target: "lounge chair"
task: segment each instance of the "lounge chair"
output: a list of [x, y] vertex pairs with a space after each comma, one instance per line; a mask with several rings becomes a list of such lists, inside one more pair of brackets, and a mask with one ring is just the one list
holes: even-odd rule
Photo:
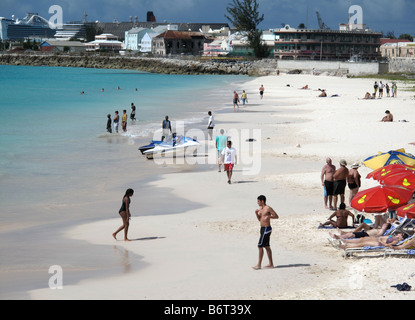
[[[383, 255], [384, 259], [388, 253], [390, 255], [388, 256], [395, 255], [402, 255], [415, 254], [415, 250], [409, 249], [407, 249], [395, 250], [388, 247], [382, 246], [378, 246], [374, 247], [370, 246], [364, 246], [366, 247], [358, 248], [352, 248], [344, 249], [344, 252], [343, 257], [345, 258], [349, 256], [353, 256], [353, 254], [357, 254], [361, 253], [370, 254], [375, 253], [379, 255]], [[403, 240], [396, 244], [400, 245], [408, 241], [413, 239], [415, 236], [415, 234]]]

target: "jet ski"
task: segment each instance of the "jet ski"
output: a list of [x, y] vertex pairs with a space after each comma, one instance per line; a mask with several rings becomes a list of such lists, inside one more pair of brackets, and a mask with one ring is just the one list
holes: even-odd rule
[[[155, 154], [164, 155], [167, 153], [175, 153], [179, 151], [184, 152], [187, 148], [192, 147], [196, 147], [201, 144], [196, 140], [192, 138], [184, 136], [177, 136], [173, 135], [171, 139], [167, 141], [163, 141], [159, 143], [153, 143], [154, 147], [143, 150], [142, 154], [146, 155], [147, 158], [151, 159]], [[147, 145], [149, 146], [145, 146], [138, 148], [148, 147], [152, 144]]]

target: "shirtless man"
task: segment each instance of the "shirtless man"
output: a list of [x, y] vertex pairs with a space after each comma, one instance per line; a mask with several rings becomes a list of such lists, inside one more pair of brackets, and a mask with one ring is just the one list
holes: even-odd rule
[[[321, 178], [322, 186], [324, 186], [325, 191], [324, 200], [325, 208], [328, 209], [328, 208], [333, 209], [332, 202], [332, 200], [334, 192], [333, 183], [334, 179], [333, 176], [335, 172], [336, 168], [332, 163], [332, 161], [330, 158], [326, 158], [326, 165], [322, 167]], [[328, 201], [330, 207], [327, 206]]]
[[340, 164], [340, 168], [336, 170], [333, 176], [334, 180], [334, 208], [337, 209], [338, 194], [339, 196], [340, 194], [340, 202], [344, 204], [345, 198], [344, 192], [345, 194], [346, 181], [349, 174], [349, 170], [346, 168], [347, 162], [343, 159], [339, 162]]
[[[354, 220], [354, 216], [350, 211], [346, 210], [346, 205], [342, 202], [339, 207], [339, 210], [335, 211], [324, 224], [320, 224], [321, 228], [325, 226], [330, 225], [337, 228], [344, 228], [348, 227], [347, 220], [349, 215], [352, 219], [352, 224]], [[336, 216], [336, 221], [331, 220]]]
[[372, 236], [373, 237], [378, 237], [383, 236], [385, 232], [391, 228], [391, 223], [386, 223], [379, 229], [370, 229], [366, 230], [363, 226], [365, 224], [362, 224], [358, 227], [352, 232], [345, 232], [341, 230], [339, 230], [340, 234], [339, 235], [330, 233], [329, 234], [332, 238], [337, 239], [350, 239], [357, 238], [355, 239]]
[[260, 94], [260, 98], [262, 101], [264, 92], [264, 87], [262, 84], [259, 89]]
[[385, 114], [387, 115], [383, 117], [381, 121], [382, 122], [393, 122], [393, 116], [388, 109], [387, 111], [386, 109]]
[[261, 268], [262, 261], [264, 253], [263, 247], [265, 247], [268, 256], [269, 264], [265, 268], [274, 268], [272, 257], [272, 253], [269, 242], [272, 230], [270, 220], [273, 219], [278, 219], [279, 217], [277, 214], [270, 206], [266, 205], [266, 197], [262, 195], [257, 197], [257, 202], [260, 208], [260, 209], [255, 210], [256, 217], [260, 223], [260, 237], [258, 245], [259, 253], [259, 257], [258, 264], [252, 268], [256, 270], [262, 269]]
[[349, 200], [349, 204], [350, 204], [354, 196], [355, 196], [359, 189], [361, 185], [361, 177], [357, 169], [361, 166], [357, 163], [355, 163], [351, 166], [351, 170], [349, 170], [349, 173], [347, 178], [348, 188], [350, 189]]

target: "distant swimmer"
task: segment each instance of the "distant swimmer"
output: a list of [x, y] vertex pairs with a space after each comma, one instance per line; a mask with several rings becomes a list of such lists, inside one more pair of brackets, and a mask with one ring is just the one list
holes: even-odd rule
[[104, 92], [104, 88], [103, 89], [102, 87], [101, 92]]
[[83, 91], [81, 91], [81, 95], [84, 95], [86, 93]]

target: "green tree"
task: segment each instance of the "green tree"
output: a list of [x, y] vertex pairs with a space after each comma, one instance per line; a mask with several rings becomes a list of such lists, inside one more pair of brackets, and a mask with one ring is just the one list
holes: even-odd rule
[[224, 15], [232, 24], [238, 31], [245, 32], [247, 33], [249, 47], [253, 50], [256, 57], [260, 58], [269, 56], [270, 50], [266, 46], [261, 39], [262, 31], [257, 29], [258, 25], [264, 20], [264, 15], [259, 13], [258, 10], [259, 5], [256, 0], [233, 0], [233, 3], [230, 3], [226, 9], [229, 15]]
[[413, 42], [413, 37], [409, 34], [401, 34], [399, 37], [399, 39], [405, 39], [411, 41], [409, 42]]

